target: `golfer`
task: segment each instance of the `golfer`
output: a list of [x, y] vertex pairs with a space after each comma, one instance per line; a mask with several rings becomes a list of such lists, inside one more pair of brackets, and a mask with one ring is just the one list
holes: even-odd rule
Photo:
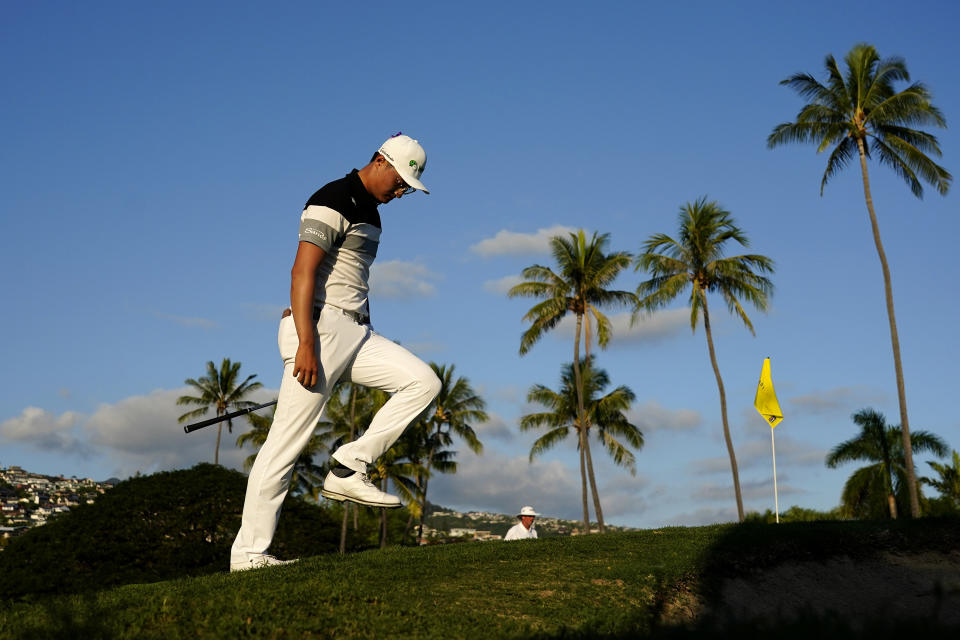
[[509, 529], [504, 538], [505, 541], [525, 539], [536, 539], [538, 536], [535, 528], [533, 525], [535, 519], [539, 514], [533, 510], [532, 506], [523, 506], [516, 518], [520, 521]]
[[366, 476], [367, 466], [388, 450], [411, 421], [426, 408], [439, 392], [440, 382], [431, 368], [404, 348], [376, 333], [371, 327], [368, 298], [370, 269], [376, 255], [381, 233], [379, 206], [417, 190], [430, 193], [420, 180], [426, 161], [426, 153], [417, 141], [400, 133], [385, 141], [366, 166], [322, 187], [308, 199], [300, 218], [299, 243], [291, 274], [290, 307], [281, 314], [278, 342], [284, 368], [274, 421], [251, 469], [248, 480], [241, 526], [231, 550], [230, 569], [235, 571], [287, 563], [268, 554], [295, 462], [313, 433], [335, 383], [341, 379], [392, 393], [392, 397], [376, 414], [361, 437], [338, 448], [333, 455], [336, 466], [325, 478], [321, 494], [326, 498], [377, 507], [400, 507], [400, 499], [379, 490]]

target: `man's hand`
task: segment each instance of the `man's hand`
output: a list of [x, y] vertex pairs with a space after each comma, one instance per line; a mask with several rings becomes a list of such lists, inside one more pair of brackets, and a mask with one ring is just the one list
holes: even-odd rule
[[313, 345], [305, 345], [301, 344], [298, 347], [295, 359], [293, 374], [297, 379], [300, 384], [306, 388], [311, 388], [317, 383], [318, 377], [318, 362]]

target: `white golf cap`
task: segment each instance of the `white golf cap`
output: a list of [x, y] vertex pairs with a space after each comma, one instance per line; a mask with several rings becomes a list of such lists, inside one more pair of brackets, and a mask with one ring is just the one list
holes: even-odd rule
[[378, 151], [397, 171], [406, 184], [429, 194], [429, 191], [419, 179], [425, 169], [426, 153], [417, 140], [413, 139], [408, 136], [399, 133], [386, 140]]
[[535, 512], [532, 506], [523, 506], [520, 511], [517, 517], [526, 516], [538, 516], [539, 514]]

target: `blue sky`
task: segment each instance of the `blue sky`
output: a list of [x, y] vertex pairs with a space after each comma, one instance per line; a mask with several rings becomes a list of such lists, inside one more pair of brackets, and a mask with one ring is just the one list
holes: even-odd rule
[[[508, 300], [503, 293], [526, 265], [550, 262], [546, 238], [576, 228], [611, 234], [610, 249], [635, 252], [653, 232], [675, 233], [677, 208], [704, 195], [726, 206], [751, 239], [751, 249], [777, 261], [770, 313], [751, 312], [756, 337], [713, 302], [715, 337], [747, 510], [773, 508], [770, 430], [751, 406], [763, 359], [768, 356], [785, 419], [775, 430], [780, 505], [828, 509], [838, 504], [843, 482], [855, 467], [824, 468], [826, 451], [857, 433], [850, 414], [870, 406], [899, 421], [881, 274], [855, 165], [818, 193], [826, 158], [807, 145], [768, 150], [764, 140], [775, 125], [793, 119], [802, 101], [777, 82], [799, 70], [821, 76], [826, 53], [841, 58], [858, 41], [905, 58], [913, 78], [927, 84], [951, 126], [960, 115], [954, 2], [860, 4], [844, 1], [782, 6], [767, 2], [588, 3], [487, 3], [467, 9], [456, 3], [240, 3], [40, 2], [8, 4], [0, 28], [1, 127], [0, 270], [3, 275], [0, 466], [19, 465], [36, 472], [103, 478], [187, 467], [213, 458], [214, 430], [185, 435], [176, 420], [184, 379], [203, 375], [205, 361], [232, 357], [266, 386], [262, 399], [272, 399], [282, 370], [274, 339], [280, 311], [286, 305], [300, 210], [314, 189], [365, 163], [383, 140], [399, 130], [420, 139], [430, 157], [423, 180], [432, 190], [382, 207], [384, 233], [373, 281], [374, 325], [428, 360], [454, 365], [487, 400], [491, 421], [478, 427], [486, 452], [460, 454], [461, 473], [432, 481], [430, 499], [452, 507], [510, 512], [528, 503], [544, 514], [578, 518], [580, 499], [573, 441], [528, 464], [532, 434], [518, 432], [527, 390], [535, 383], [558, 386], [561, 366], [572, 358], [572, 332], [563, 326], [521, 358], [517, 352], [528, 300]], [[631, 329], [621, 311], [610, 311], [618, 333], [597, 364], [638, 396], [629, 416], [646, 434], [635, 477], [595, 452], [605, 516], [612, 523], [639, 527], [731, 521], [736, 514], [715, 383], [702, 330], [693, 333], [682, 301]], [[873, 194], [892, 271], [912, 428], [932, 430], [960, 449], [960, 419], [949, 400], [956, 391], [957, 338], [956, 193], [917, 200], [891, 171], [871, 163]], [[945, 152], [940, 164], [958, 172], [956, 127], [935, 131]], [[248, 452], [234, 447], [227, 436], [220, 459], [237, 468]], [[631, 270], [616, 285], [632, 290], [642, 277]]]

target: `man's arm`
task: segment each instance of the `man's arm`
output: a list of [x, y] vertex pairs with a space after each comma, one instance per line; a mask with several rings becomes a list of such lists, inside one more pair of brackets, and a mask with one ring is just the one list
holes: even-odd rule
[[312, 318], [316, 276], [317, 269], [325, 257], [325, 251], [316, 245], [301, 240], [291, 273], [291, 288], [290, 293], [292, 313], [299, 342], [295, 360], [293, 374], [304, 387], [309, 388], [315, 385], [318, 379], [318, 364], [316, 351], [314, 322]]

